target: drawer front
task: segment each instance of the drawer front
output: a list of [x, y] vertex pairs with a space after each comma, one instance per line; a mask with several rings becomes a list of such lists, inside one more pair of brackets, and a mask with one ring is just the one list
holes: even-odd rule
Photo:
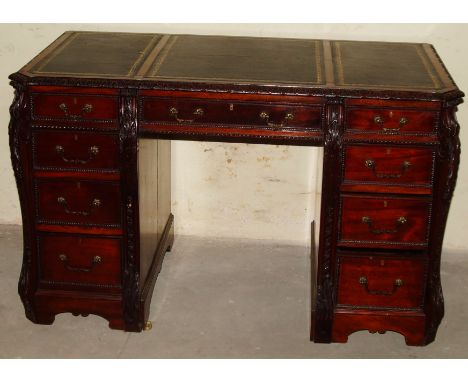
[[122, 285], [121, 276], [121, 240], [117, 239], [61, 235], [39, 235], [39, 242], [40, 268], [40, 277], [42, 282], [64, 284], [70, 283], [74, 284], [78, 283], [91, 284], [98, 286], [113, 286], [118, 287]]
[[31, 95], [32, 111], [32, 119], [44, 119], [71, 120], [75, 121], [84, 120], [100, 120], [112, 122], [117, 122], [118, 118], [118, 102], [117, 97], [100, 95], [81, 95], [51, 94], [36, 93]]
[[372, 109], [360, 108], [358, 109], [351, 109], [346, 112], [346, 121], [347, 129], [360, 130], [375, 133], [394, 133], [398, 134], [413, 133], [434, 133], [437, 121], [437, 112], [429, 111], [420, 111], [401, 109]]
[[367, 308], [371, 307], [380, 308], [392, 308], [415, 309], [422, 307], [426, 273], [426, 261], [421, 259], [391, 258], [376, 256], [357, 257], [353, 256], [340, 256], [339, 261], [339, 276], [337, 300], [338, 305]]
[[180, 125], [189, 124], [199, 124], [203, 125], [210, 124], [260, 126], [267, 128], [312, 128], [319, 129], [321, 125], [321, 106], [263, 104], [252, 102], [245, 103], [239, 102], [198, 100], [190, 99], [143, 98], [141, 108], [141, 119], [145, 122], [155, 122]]
[[37, 205], [38, 209], [37, 214], [40, 223], [54, 224], [91, 225], [111, 227], [119, 227], [121, 224], [121, 214], [120, 207], [121, 203], [120, 190], [120, 185], [116, 182], [93, 181], [81, 180], [76, 181], [70, 180], [53, 180], [37, 179], [36, 183]]
[[34, 133], [34, 162], [35, 168], [52, 168], [75, 169], [100, 169], [117, 170], [119, 167], [119, 140], [117, 135], [105, 134], [98, 134], [75, 132], [38, 131]]
[[404, 185], [424, 185], [428, 186], [432, 185], [434, 166], [434, 151], [430, 148], [407, 148], [387, 146], [371, 145], [357, 145], [355, 146], [347, 146], [345, 150], [344, 177], [344, 182], [360, 182], [367, 183], [388, 184], [392, 183]]
[[408, 246], [427, 246], [430, 214], [430, 200], [422, 198], [370, 197], [346, 195], [342, 197], [341, 212], [342, 210], [339, 245], [353, 245], [357, 244], [367, 247], [371, 247], [375, 244], [382, 244]]

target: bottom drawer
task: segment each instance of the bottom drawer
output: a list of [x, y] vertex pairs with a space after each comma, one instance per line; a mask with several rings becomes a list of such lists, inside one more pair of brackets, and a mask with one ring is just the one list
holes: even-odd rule
[[339, 275], [337, 301], [338, 306], [346, 306], [356, 308], [391, 308], [414, 309], [420, 308], [423, 303], [423, 293], [425, 284], [426, 260], [421, 258], [400, 258], [375, 255], [377, 256], [339, 256]]
[[102, 238], [83, 236], [61, 235], [44, 235], [39, 235], [40, 278], [42, 284], [77, 285], [103, 287], [120, 287], [122, 283], [121, 278], [121, 238]]

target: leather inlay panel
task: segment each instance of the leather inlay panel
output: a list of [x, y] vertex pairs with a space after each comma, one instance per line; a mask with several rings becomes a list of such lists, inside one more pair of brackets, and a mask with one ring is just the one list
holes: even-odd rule
[[184, 36], [172, 36], [147, 75], [150, 78], [167, 78], [242, 81], [263, 81], [317, 84], [323, 84], [323, 70], [322, 45], [320, 41], [314, 40], [255, 38], [242, 37], [196, 36], [182, 35]]
[[65, 74], [111, 76], [123, 76], [130, 77], [135, 73], [151, 50], [162, 35], [125, 33], [74, 32], [66, 41], [32, 69], [31, 73], [38, 74]]
[[440, 79], [434, 70], [421, 44], [374, 42], [344, 41], [332, 41], [337, 85], [346, 85], [385, 88], [411, 88], [432, 89], [436, 90], [442, 87]]

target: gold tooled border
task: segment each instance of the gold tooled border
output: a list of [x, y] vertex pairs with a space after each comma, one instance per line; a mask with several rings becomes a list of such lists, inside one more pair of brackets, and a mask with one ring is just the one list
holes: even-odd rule
[[[338, 77], [338, 86], [358, 86], [378, 88], [386, 89], [391, 88], [416, 88], [437, 90], [441, 88], [440, 82], [433, 71], [427, 57], [422, 49], [420, 44], [416, 45], [410, 45], [415, 48], [416, 52], [420, 58], [426, 70], [434, 85], [434, 87], [428, 86], [400, 85], [374, 85], [370, 84], [354, 83], [346, 82], [344, 76], [344, 67], [342, 62], [341, 51], [341, 46], [339, 41], [332, 41], [333, 46], [336, 59], [336, 70]], [[409, 45], [405, 43], [393, 43], [371, 42], [366, 42], [366, 44], [380, 44], [395, 45], [393, 44]]]
[[[171, 50], [180, 36], [173, 35], [163, 49], [159, 57], [156, 59], [150, 74], [144, 77], [162, 79], [169, 80], [167, 79], [185, 80], [201, 80], [208, 81], [212, 80], [225, 81], [238, 81], [258, 83], [265, 83], [269, 80], [242, 79], [238, 78], [216, 77], [194, 77], [172, 76], [162, 76], [157, 74]], [[307, 81], [303, 83], [318, 85], [324, 85], [323, 81], [322, 68], [324, 64], [322, 53], [322, 47], [321, 40], [314, 40], [315, 50], [316, 74], [316, 81]], [[282, 80], [273, 82], [297, 84], [302, 82], [296, 81], [287, 81]]]
[[[39, 63], [37, 69], [32, 67], [31, 72], [33, 74], [68, 75], [83, 76], [122, 77], [131, 77], [147, 55], [149, 50], [153, 47], [155, 43], [161, 39], [163, 35], [159, 34], [144, 34], [148, 36], [153, 36], [136, 60], [130, 69], [126, 74], [108, 74], [88, 72], [67, 72], [63, 71], [59, 72], [47, 71], [40, 70], [45, 67], [49, 62], [59, 54], [77, 37], [84, 34], [102, 34], [102, 32], [75, 32], [65, 42], [50, 54], [41, 62]], [[114, 35], [134, 35], [134, 33], [111, 33]]]

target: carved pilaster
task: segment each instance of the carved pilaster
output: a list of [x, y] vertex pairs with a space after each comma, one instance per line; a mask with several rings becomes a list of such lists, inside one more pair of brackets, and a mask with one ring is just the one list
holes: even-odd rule
[[328, 101], [326, 108], [326, 127], [324, 141], [324, 151], [322, 197], [319, 257], [317, 269], [317, 289], [315, 319], [315, 327], [312, 334], [312, 339], [316, 342], [330, 342], [332, 325], [334, 301], [334, 286], [333, 273], [337, 235], [337, 228], [339, 201], [340, 167], [340, 154], [342, 150], [343, 120], [344, 107], [341, 99], [333, 99]]
[[33, 258], [32, 249], [31, 224], [32, 224], [28, 207], [28, 177], [26, 173], [28, 170], [28, 160], [27, 156], [30, 150], [31, 135], [28, 123], [29, 117], [29, 108], [26, 85], [18, 80], [11, 80], [10, 85], [14, 87], [14, 99], [10, 107], [9, 140], [12, 165], [18, 190], [20, 206], [22, 215], [23, 227], [23, 260], [18, 287], [18, 292], [23, 303], [26, 315], [31, 321], [36, 322], [36, 318], [33, 307], [32, 298], [34, 290], [34, 280], [32, 280]]
[[143, 327], [143, 322], [141, 317], [140, 286], [139, 261], [139, 225], [137, 163], [138, 141], [137, 106], [136, 92], [130, 89], [122, 91], [120, 99], [120, 145], [122, 169], [121, 176], [122, 188], [122, 198], [125, 211], [124, 212], [125, 255], [123, 277], [123, 315], [127, 331], [141, 331]]
[[441, 121], [439, 131], [439, 146], [436, 164], [437, 174], [436, 181], [434, 187], [434, 199], [431, 241], [430, 245], [429, 262], [426, 297], [425, 300], [426, 328], [425, 343], [431, 343], [434, 339], [439, 325], [444, 315], [444, 301], [440, 275], [440, 270], [441, 254], [446, 223], [451, 201], [456, 183], [460, 156], [459, 125], [456, 118], [457, 105], [462, 101], [458, 99], [446, 103], [441, 114]]

